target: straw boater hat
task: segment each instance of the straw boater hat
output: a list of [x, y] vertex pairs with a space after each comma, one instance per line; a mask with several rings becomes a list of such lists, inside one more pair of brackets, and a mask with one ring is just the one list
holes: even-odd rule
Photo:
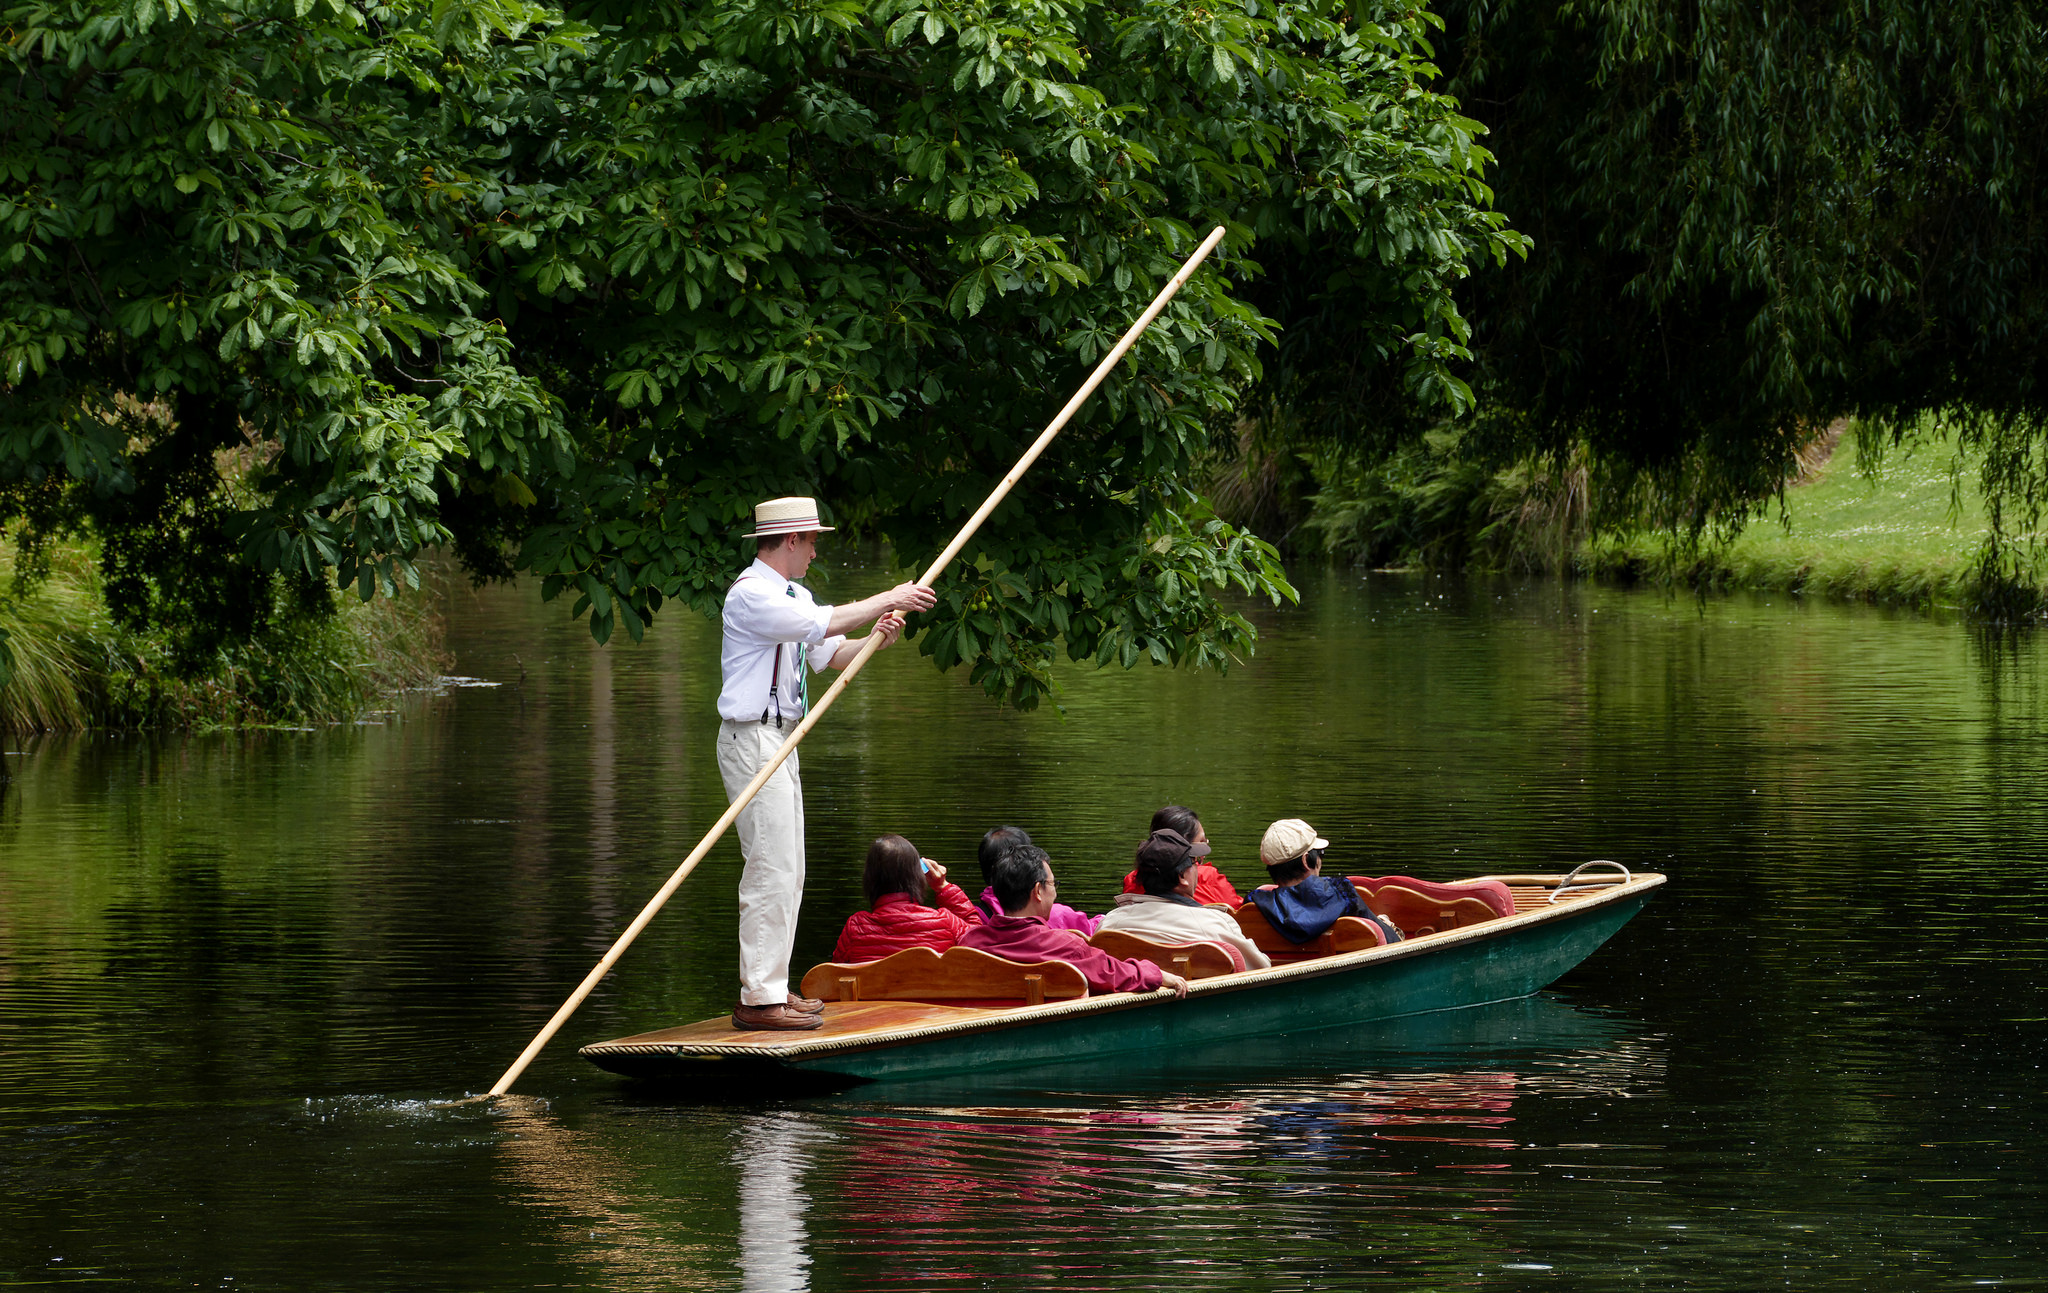
[[809, 497], [784, 497], [761, 502], [755, 509], [756, 530], [743, 536], [747, 538], [768, 537], [798, 533], [828, 531], [837, 528], [820, 524], [816, 500]]

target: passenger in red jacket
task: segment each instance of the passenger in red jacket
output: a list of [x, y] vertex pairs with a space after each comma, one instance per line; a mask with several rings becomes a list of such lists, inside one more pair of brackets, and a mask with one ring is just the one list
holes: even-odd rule
[[1058, 890], [1045, 850], [1029, 844], [1007, 849], [993, 867], [992, 885], [1003, 911], [962, 935], [958, 944], [1016, 962], [1066, 961], [1082, 971], [1091, 993], [1148, 992], [1163, 986], [1172, 989], [1177, 997], [1186, 997], [1188, 981], [1147, 961], [1116, 958], [1092, 946], [1079, 931], [1050, 928], [1046, 922]]
[[941, 953], [955, 944], [963, 933], [981, 923], [981, 917], [962, 889], [947, 880], [944, 867], [921, 857], [919, 850], [901, 835], [886, 835], [873, 841], [864, 866], [863, 887], [871, 909], [850, 916], [835, 947], [834, 961], [846, 963], [873, 961], [910, 947], [925, 946]]
[[[1199, 904], [1223, 904], [1235, 909], [1243, 901], [1230, 880], [1214, 866], [1204, 862], [1196, 866], [1196, 887], [1192, 898]], [[1195, 844], [1208, 844], [1208, 838], [1199, 818], [1192, 809], [1176, 805], [1171, 805], [1155, 811], [1150, 828], [1151, 833], [1171, 829]], [[1125, 878], [1122, 893], [1139, 894], [1146, 892], [1134, 868]]]

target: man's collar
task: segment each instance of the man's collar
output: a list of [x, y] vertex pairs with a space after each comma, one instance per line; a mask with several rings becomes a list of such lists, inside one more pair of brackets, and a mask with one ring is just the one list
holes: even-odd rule
[[793, 582], [765, 562], [757, 557], [745, 573], [748, 575], [770, 581], [771, 585], [778, 588]]
[[1205, 904], [1187, 896], [1176, 893], [1164, 895], [1157, 895], [1143, 892], [1119, 894], [1115, 901], [1120, 905], [1134, 905], [1140, 903], [1165, 903], [1200, 908]]

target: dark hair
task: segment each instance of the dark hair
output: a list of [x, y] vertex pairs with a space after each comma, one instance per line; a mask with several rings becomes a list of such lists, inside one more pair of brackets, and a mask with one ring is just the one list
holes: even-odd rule
[[1006, 851], [1021, 846], [1032, 846], [1031, 836], [1022, 828], [1011, 824], [990, 829], [982, 838], [978, 847], [978, 860], [984, 883], [992, 885], [997, 862]]
[[809, 531], [796, 531], [774, 534], [762, 535], [757, 538], [757, 556], [761, 553], [775, 547], [781, 546], [789, 540]]
[[990, 881], [997, 899], [1007, 914], [1013, 914], [1027, 904], [1035, 886], [1045, 879], [1048, 870], [1049, 856], [1041, 847], [1026, 843], [1005, 850], [996, 861]]
[[1277, 884], [1284, 884], [1308, 873], [1310, 863], [1320, 863], [1324, 850], [1311, 849], [1300, 857], [1281, 863], [1268, 865], [1266, 869], [1271, 880]]
[[867, 854], [863, 875], [863, 892], [870, 906], [887, 894], [904, 893], [915, 903], [929, 906], [930, 890], [923, 871], [921, 854], [917, 847], [900, 835], [891, 834], [874, 839]]
[[1145, 893], [1156, 896], [1166, 896], [1173, 893], [1183, 873], [1199, 861], [1193, 855], [1184, 836], [1180, 841], [1156, 832], [1138, 847], [1136, 854], [1136, 876]]
[[1159, 809], [1152, 816], [1149, 830], [1156, 833], [1161, 830], [1174, 830], [1190, 841], [1194, 841], [1202, 831], [1202, 824], [1199, 817], [1192, 809], [1178, 805], [1170, 805]]

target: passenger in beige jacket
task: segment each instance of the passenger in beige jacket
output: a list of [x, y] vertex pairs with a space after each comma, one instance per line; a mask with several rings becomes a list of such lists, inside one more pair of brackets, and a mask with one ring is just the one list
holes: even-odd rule
[[1232, 915], [1196, 902], [1192, 895], [1197, 883], [1197, 863], [1211, 850], [1207, 843], [1193, 843], [1177, 831], [1156, 830], [1137, 851], [1137, 878], [1145, 892], [1119, 894], [1114, 909], [1101, 918], [1099, 931], [1118, 930], [1165, 943], [1208, 941], [1228, 944], [1243, 956], [1247, 969], [1269, 968], [1270, 960], [1243, 934]]

